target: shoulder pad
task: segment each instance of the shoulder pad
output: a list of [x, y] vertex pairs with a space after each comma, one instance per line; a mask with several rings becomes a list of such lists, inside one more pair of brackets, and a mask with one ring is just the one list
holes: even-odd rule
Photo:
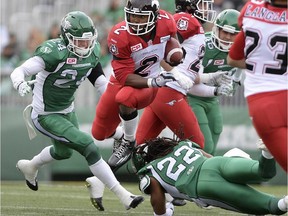
[[62, 61], [68, 57], [69, 52], [66, 47], [62, 39], [54, 39], [46, 41], [39, 46], [36, 50], [34, 54], [36, 56], [37, 56], [41, 57], [44, 61], [46, 66], [49, 65], [57, 65], [57, 63]]
[[151, 182], [150, 177], [147, 175], [143, 176], [140, 180], [139, 185], [139, 189], [142, 193], [146, 194], [150, 194], [150, 193], [148, 189], [149, 186]]

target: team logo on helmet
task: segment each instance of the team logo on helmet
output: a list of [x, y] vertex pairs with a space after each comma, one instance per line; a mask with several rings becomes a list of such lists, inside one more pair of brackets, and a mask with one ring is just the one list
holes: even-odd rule
[[71, 28], [72, 26], [70, 22], [66, 19], [65, 18], [62, 24], [63, 29], [65, 29], [66, 30]]

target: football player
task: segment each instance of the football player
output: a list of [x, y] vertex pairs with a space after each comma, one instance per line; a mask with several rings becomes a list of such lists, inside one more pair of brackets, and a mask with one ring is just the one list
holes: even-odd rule
[[125, 20], [115, 25], [110, 31], [108, 37], [108, 46], [113, 58], [111, 63], [113, 70], [107, 89], [101, 97], [96, 109], [96, 113], [92, 127], [92, 134], [95, 139], [99, 140], [103, 140], [111, 136], [121, 121], [123, 127], [124, 135], [119, 146], [115, 150], [109, 159], [108, 163], [114, 172], [129, 160], [133, 149], [135, 145], [135, 134], [138, 123], [138, 110], [148, 106], [154, 99], [157, 92], [158, 88], [163, 86], [169, 81], [176, 80], [185, 88], [189, 88], [193, 84], [189, 79], [177, 72], [169, 73], [160, 73], [160, 63], [164, 58], [165, 47], [168, 40], [173, 37], [176, 38], [176, 25], [171, 14], [163, 10], [160, 10], [158, 0], [128, 0], [124, 8], [125, 14]]
[[[100, 179], [119, 199], [127, 209], [134, 208], [145, 199], [141, 196], [135, 196], [122, 187], [114, 175], [108, 164], [103, 160], [100, 153], [91, 136], [79, 130], [79, 126], [76, 114], [74, 110], [74, 96], [75, 92], [84, 80], [88, 78], [101, 94], [106, 89], [107, 81], [104, 75], [101, 64], [99, 63], [100, 49], [100, 45], [97, 41], [97, 31], [91, 19], [84, 13], [79, 11], [75, 11], [67, 14], [61, 21], [61, 38], [46, 41], [37, 48], [33, 57], [30, 58], [12, 72], [11, 79], [14, 87], [22, 97], [31, 92], [31, 86], [33, 83], [33, 94], [31, 118], [33, 123], [37, 130], [51, 139], [53, 144], [45, 148], [30, 160], [23, 159], [18, 161], [16, 166], [24, 175], [28, 187], [34, 191], [38, 190], [37, 174], [39, 169], [44, 165], [56, 160], [63, 160], [71, 157], [74, 150], [80, 153], [86, 160], [92, 173]], [[33, 81], [26, 81], [25, 78], [31, 76], [35, 78]]]
[[230, 88], [223, 93], [218, 85], [208, 86], [204, 84], [198, 84], [193, 86], [188, 93], [188, 101], [196, 116], [202, 132], [205, 138], [204, 150], [208, 153], [213, 155], [215, 151], [220, 135], [223, 129], [223, 119], [219, 104], [219, 100], [218, 96], [222, 95], [229, 96], [235, 91], [241, 80], [241, 72], [227, 64], [226, 58], [236, 36], [239, 33], [240, 29], [236, 22], [240, 13], [236, 10], [232, 9], [227, 9], [218, 14], [213, 26], [212, 32], [206, 33], [206, 43], [205, 54], [202, 63], [203, 74], [211, 74], [221, 71], [226, 71], [232, 78], [234, 84], [230, 83]]
[[227, 157], [222, 156], [212, 157], [199, 148], [199, 145], [188, 140], [179, 142], [166, 138], [157, 138], [151, 140], [144, 144], [138, 146], [132, 156], [132, 161], [139, 177], [140, 177], [139, 188], [143, 193], [150, 195], [150, 200], [155, 216], [165, 215], [166, 216], [172, 216], [174, 211], [174, 207], [172, 203], [166, 202], [165, 197], [166, 192], [173, 196], [194, 202], [200, 207], [204, 208], [219, 207], [231, 211], [242, 213], [257, 215], [264, 215], [269, 214], [278, 215], [282, 215], [286, 213], [288, 209], [288, 198], [287, 194], [284, 198], [277, 198], [272, 195], [258, 191], [247, 184], [254, 182], [261, 182], [266, 181], [275, 176], [276, 172], [275, 161], [263, 143], [259, 142], [262, 153], [258, 161], [241, 157]]
[[[268, 0], [266, 1], [249, 1], [242, 10], [239, 19], [239, 24], [241, 30], [230, 50], [228, 58], [228, 62], [230, 65], [245, 69], [244, 95], [247, 99], [250, 118], [260, 138], [262, 138], [267, 147], [277, 161], [286, 172], [288, 171], [287, 158], [288, 147], [287, 144], [287, 123], [288, 125], [287, 116], [288, 81], [287, 52], [288, 30], [287, 7], [287, 0]], [[264, 15], [259, 12], [265, 11]], [[272, 17], [267, 14], [273, 14]]]

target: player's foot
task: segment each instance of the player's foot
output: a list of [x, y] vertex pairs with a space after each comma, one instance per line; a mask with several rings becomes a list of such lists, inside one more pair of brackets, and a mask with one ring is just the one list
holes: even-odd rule
[[123, 138], [119, 138], [121, 139], [114, 139], [112, 153], [116, 152], [120, 145], [121, 145], [122, 141]]
[[287, 194], [284, 198], [284, 202], [286, 206], [286, 212], [288, 212], [288, 196]]
[[135, 141], [128, 141], [123, 138], [121, 143], [117, 150], [112, 154], [108, 161], [108, 163], [111, 168], [113, 172], [115, 172], [131, 158], [131, 155], [135, 145]]
[[121, 201], [124, 205], [127, 211], [128, 210], [132, 208], [135, 208], [141, 203], [144, 201], [144, 197], [140, 196], [132, 195], [128, 196], [130, 197], [122, 198]]
[[186, 201], [183, 199], [174, 198], [172, 201], [172, 204], [175, 206], [182, 206], [186, 205]]
[[32, 166], [29, 160], [19, 160], [16, 165], [16, 168], [23, 173], [26, 180], [26, 183], [28, 187], [32, 190], [36, 191], [38, 190], [38, 186], [37, 177], [38, 169]]
[[93, 176], [86, 179], [86, 184], [85, 184], [88, 190], [90, 198], [90, 200], [92, 204], [96, 209], [100, 211], [104, 211], [105, 210], [103, 205], [102, 202], [103, 193], [105, 188], [105, 185], [97, 178]]

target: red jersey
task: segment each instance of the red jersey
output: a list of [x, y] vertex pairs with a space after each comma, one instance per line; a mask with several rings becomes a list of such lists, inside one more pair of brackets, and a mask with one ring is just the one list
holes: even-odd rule
[[126, 29], [126, 25], [125, 21], [119, 23], [114, 26], [111, 30], [108, 37], [108, 44], [109, 50], [113, 56], [112, 65], [114, 74], [110, 77], [116, 76], [114, 77], [123, 85], [124, 85], [127, 75], [133, 73], [141, 75], [142, 77], [149, 78], [157, 77], [160, 71], [160, 62], [164, 57], [165, 47], [167, 42], [171, 37], [176, 35], [176, 25], [173, 18], [171, 14], [163, 10], [160, 10], [159, 19], [158, 17], [156, 25], [155, 36], [151, 39], [145, 40], [145, 36], [141, 36], [133, 35], [129, 34]]
[[244, 84], [246, 97], [257, 93], [275, 91], [288, 89], [287, 68], [287, 49], [288, 33], [287, 8], [274, 7], [271, 5], [263, 1], [252, 0], [251, 2], [247, 2], [242, 10], [238, 21], [242, 31], [237, 36], [229, 54], [232, 59], [238, 60], [246, 58], [246, 76]]

